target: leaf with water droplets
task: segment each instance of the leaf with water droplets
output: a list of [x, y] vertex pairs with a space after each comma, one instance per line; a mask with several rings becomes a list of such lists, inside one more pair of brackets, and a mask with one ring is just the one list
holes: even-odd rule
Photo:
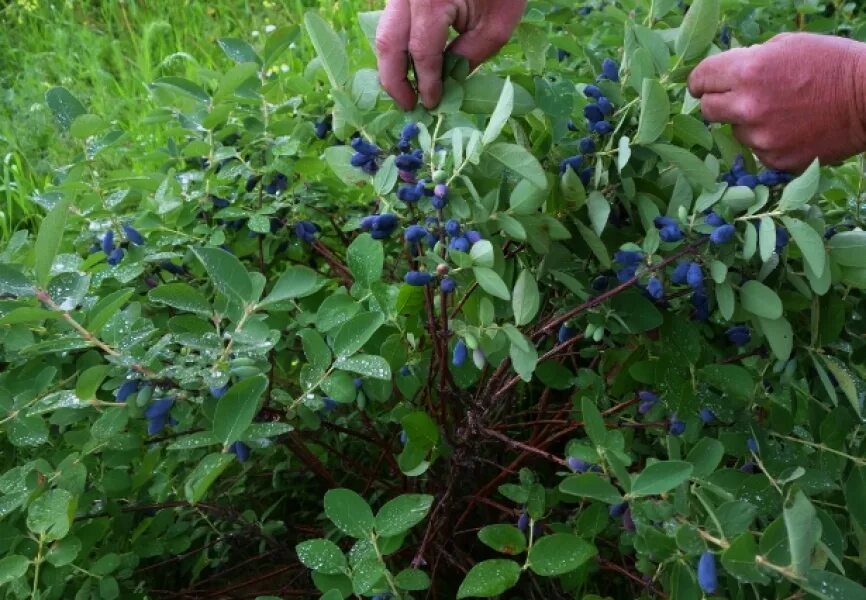
[[44, 535], [47, 540], [54, 540], [63, 538], [68, 533], [75, 510], [76, 502], [72, 494], [64, 489], [52, 489], [39, 496], [29, 507], [26, 520], [27, 526], [34, 534]]
[[365, 312], [357, 315], [342, 325], [335, 335], [332, 345], [335, 355], [339, 358], [346, 358], [356, 353], [365, 345], [384, 322], [384, 318], [381, 312]]
[[268, 387], [268, 379], [261, 374], [251, 378], [243, 380], [232, 386], [224, 396], [219, 399], [214, 413], [213, 435], [225, 445], [238, 441], [252, 421], [258, 409], [259, 399]]
[[406, 532], [426, 517], [432, 504], [433, 497], [429, 495], [413, 494], [404, 494], [386, 503], [378, 512], [376, 516], [376, 529], [379, 535], [386, 536], [393, 536]]
[[324, 507], [325, 513], [338, 529], [350, 536], [360, 539], [366, 539], [373, 532], [375, 520], [371, 508], [365, 500], [357, 493], [349, 489], [341, 488], [327, 491], [324, 498]]
[[248, 273], [241, 262], [232, 254], [220, 248], [201, 247], [191, 249], [205, 268], [213, 285], [221, 292], [245, 302], [253, 301], [253, 287]]
[[529, 551], [528, 560], [530, 568], [538, 575], [550, 577], [564, 574], [578, 568], [597, 554], [595, 546], [575, 535], [562, 533], [542, 537], [538, 539]]
[[493, 597], [501, 594], [516, 585], [520, 577], [521, 571], [520, 565], [514, 561], [501, 559], [481, 561], [471, 569], [461, 584], [457, 594], [458, 599], [474, 597]]
[[148, 293], [148, 298], [153, 302], [166, 305], [179, 310], [209, 317], [213, 311], [210, 304], [202, 293], [188, 284], [180, 282], [175, 282], [158, 286]]

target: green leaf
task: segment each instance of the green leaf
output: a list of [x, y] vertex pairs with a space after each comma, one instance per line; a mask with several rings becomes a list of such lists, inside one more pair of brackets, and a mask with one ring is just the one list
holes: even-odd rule
[[729, 320], [732, 318], [735, 308], [735, 297], [733, 289], [729, 283], [724, 282], [715, 286], [716, 299], [720, 312], [724, 319]]
[[496, 551], [508, 555], [514, 555], [521, 554], [526, 548], [526, 535], [513, 525], [502, 524], [484, 526], [478, 533], [479, 540], [486, 545]]
[[323, 539], [313, 539], [298, 544], [295, 549], [301, 563], [310, 569], [318, 573], [336, 575], [347, 571], [346, 559], [338, 546], [329, 540]]
[[269, 385], [266, 376], [258, 375], [239, 382], [231, 386], [224, 396], [219, 399], [214, 414], [213, 435], [226, 446], [240, 439], [246, 429], [251, 423], [257, 412], [259, 400]]
[[386, 359], [380, 356], [362, 354], [358, 354], [347, 358], [339, 358], [334, 364], [335, 368], [356, 373], [366, 377], [387, 381], [391, 380], [392, 374], [390, 366]]
[[211, 453], [199, 461], [184, 483], [184, 491], [186, 500], [191, 503], [195, 504], [204, 497], [211, 486], [222, 473], [234, 462], [235, 458], [232, 454], [226, 453]]
[[12, 554], [0, 559], [0, 586], [4, 585], [16, 579], [23, 578], [30, 566], [30, 561], [25, 557], [20, 555]]
[[540, 297], [537, 283], [531, 272], [527, 268], [520, 273], [512, 294], [512, 306], [516, 325], [521, 326], [531, 322], [539, 310], [540, 304]]
[[817, 192], [820, 181], [820, 165], [816, 158], [807, 169], [799, 176], [787, 184], [783, 190], [781, 198], [778, 207], [780, 211], [787, 212], [803, 208], [814, 196]]
[[363, 233], [354, 240], [347, 250], [347, 264], [356, 282], [363, 287], [369, 287], [372, 283], [380, 280], [382, 276], [384, 257], [383, 245], [367, 233]]
[[48, 550], [45, 557], [47, 562], [56, 567], [64, 566], [71, 563], [76, 559], [82, 548], [82, 544], [81, 540], [73, 535], [70, 535], [52, 544]]
[[[716, 177], [700, 159], [689, 151], [679, 147], [667, 144], [653, 144], [648, 146], [665, 161], [677, 167], [683, 174], [689, 182], [706, 190], [716, 188]], [[706, 1], [717, 2], [717, 0], [703, 0]]]
[[457, 599], [477, 597], [496, 597], [516, 585], [521, 575], [521, 568], [519, 564], [511, 560], [499, 559], [486, 560], [476, 564], [468, 573], [458, 589]]
[[161, 285], [151, 290], [148, 294], [148, 298], [154, 303], [163, 304], [182, 311], [198, 314], [208, 317], [212, 316], [213, 310], [209, 302], [200, 291], [185, 283], [175, 282]]
[[297, 266], [289, 266], [277, 281], [270, 293], [259, 303], [259, 307], [265, 306], [290, 299], [306, 297], [318, 291], [324, 283], [316, 272], [309, 268]]
[[785, 226], [790, 232], [793, 239], [802, 252], [804, 259], [808, 264], [813, 273], [818, 277], [822, 276], [825, 266], [825, 252], [823, 236], [817, 233], [811, 226], [804, 222], [790, 217], [781, 217]]
[[214, 287], [227, 296], [231, 296], [244, 302], [253, 302], [253, 288], [249, 274], [239, 260], [232, 254], [220, 248], [204, 247], [191, 248], [193, 252], [205, 268]]
[[606, 447], [608, 432], [603, 418], [594, 400], [588, 396], [584, 396], [581, 400], [581, 413], [586, 433], [592, 443], [597, 447], [602, 448]]
[[499, 136], [504, 126], [510, 117], [514, 107], [514, 88], [509, 78], [505, 80], [497, 103], [482, 137], [482, 145], [488, 145], [495, 141]]
[[219, 102], [232, 97], [238, 89], [244, 86], [244, 90], [239, 95], [243, 96], [248, 88], [248, 82], [252, 82], [256, 87], [260, 85], [258, 74], [259, 65], [253, 62], [247, 62], [234, 66], [221, 77], [214, 95], [214, 101]]
[[808, 571], [806, 584], [802, 584], [802, 588], [821, 600], [858, 600], [866, 597], [866, 588], [860, 584], [834, 572], [818, 570], [817, 569]]
[[640, 116], [637, 133], [634, 140], [635, 144], [645, 145], [656, 141], [666, 128], [670, 115], [670, 103], [665, 89], [656, 79], [643, 79], [640, 97]]
[[840, 232], [833, 236], [828, 242], [831, 258], [839, 265], [849, 267], [866, 268], [866, 231], [850, 231]]
[[62, 489], [52, 489], [47, 491], [33, 501], [28, 508], [26, 523], [29, 530], [38, 535], [43, 536], [50, 541], [60, 539], [66, 536], [69, 531], [75, 511], [76, 503], [75, 499], [69, 491]]
[[759, 549], [751, 533], [744, 533], [732, 541], [727, 549], [721, 554], [721, 562], [723, 567], [740, 582], [749, 583], [759, 583], [764, 584], [769, 583], [769, 578], [759, 570], [756, 564], [756, 559]]
[[486, 148], [486, 154], [527, 180], [540, 189], [547, 189], [547, 180], [543, 168], [537, 159], [524, 147], [516, 144], [504, 143], [495, 143]]
[[338, 88], [344, 87], [349, 80], [349, 73], [345, 42], [337, 35], [328, 23], [318, 13], [311, 11], [307, 11], [304, 16], [304, 23], [311, 41], [333, 87]]
[[740, 288], [740, 301], [743, 308], [749, 312], [759, 317], [772, 320], [781, 318], [783, 313], [783, 308], [782, 303], [778, 295], [771, 289], [762, 283], [756, 280], [749, 280]]
[[688, 462], [678, 461], [661, 461], [649, 465], [635, 477], [629, 496], [635, 497], [657, 495], [667, 492], [689, 479], [695, 467]]
[[755, 382], [749, 371], [739, 365], [727, 364], [710, 364], [705, 366], [700, 370], [699, 375], [701, 381], [718, 389], [735, 401], [744, 403], [750, 401], [754, 396]]
[[512, 341], [509, 354], [515, 372], [526, 382], [530, 381], [537, 365], [538, 355], [536, 348], [530, 344], [517, 344]]
[[278, 28], [267, 37], [263, 52], [264, 66], [272, 66], [285, 50], [286, 50], [296, 41], [300, 34], [300, 29], [298, 25], [292, 25]]
[[828, 369], [836, 379], [840, 388], [848, 399], [858, 417], [862, 420], [862, 412], [860, 396], [857, 383], [848, 367], [843, 363], [831, 355], [822, 354], [821, 356]]
[[559, 487], [559, 491], [565, 494], [593, 499], [609, 504], [615, 504], [624, 501], [618, 490], [610, 483], [598, 475], [591, 473], [578, 475], [569, 476], [560, 483]]
[[473, 272], [479, 285], [484, 291], [493, 296], [508, 301], [511, 297], [510, 293], [504, 282], [498, 274], [490, 268], [480, 267], [474, 267]]
[[[373, 178], [373, 186], [377, 194], [384, 195], [390, 193], [398, 179], [399, 172], [396, 166], [396, 157], [392, 155], [386, 158]], [[378, 94], [378, 80], [376, 83], [377, 88], [376, 91]]]
[[331, 352], [323, 338], [317, 331], [310, 329], [306, 329], [297, 333], [301, 338], [305, 356], [310, 364], [317, 372], [324, 373], [331, 363]]
[[348, 320], [337, 330], [332, 343], [334, 353], [338, 359], [349, 357], [361, 349], [384, 323], [384, 318], [381, 312], [362, 312]]
[[90, 310], [87, 322], [87, 328], [93, 333], [99, 333], [103, 327], [128, 301], [132, 297], [134, 290], [130, 288], [124, 288], [113, 292], [104, 297]]
[[686, 460], [693, 465], [694, 469], [692, 475], [698, 478], [707, 477], [711, 475], [721, 462], [724, 455], [724, 448], [723, 444], [714, 438], [704, 437], [699, 440], [687, 455]]
[[578, 568], [594, 557], [597, 553], [596, 547], [590, 543], [575, 535], [563, 533], [556, 533], [539, 538], [530, 549], [528, 556], [528, 562], [530, 569], [538, 575], [549, 577], [562, 575]]
[[788, 360], [793, 350], [794, 337], [793, 330], [789, 321], [783, 317], [776, 319], [759, 318], [759, 322], [763, 333], [767, 340], [771, 350], [778, 360]]
[[337, 176], [345, 185], [354, 187], [362, 185], [370, 179], [370, 176], [363, 172], [362, 170], [351, 165], [351, 158], [354, 153], [350, 146], [346, 145], [329, 146], [324, 151], [324, 155], [325, 161], [331, 168]]
[[184, 98], [193, 100], [202, 105], [210, 103], [211, 99], [207, 92], [193, 82], [181, 77], [167, 76], [158, 79], [151, 83], [151, 87], [158, 89], [164, 89], [170, 92], [175, 96], [180, 96]]
[[104, 130], [108, 127], [108, 123], [100, 116], [91, 114], [82, 114], [75, 118], [70, 127], [70, 133], [74, 138], [82, 140], [97, 134]]
[[791, 567], [797, 576], [805, 576], [810, 566], [813, 549], [820, 538], [821, 528], [814, 507], [808, 499], [801, 491], [797, 491], [793, 496], [789, 496], [783, 508], [783, 514], [791, 555]]
[[400, 589], [411, 591], [422, 591], [428, 589], [431, 583], [429, 576], [423, 571], [417, 569], [409, 568], [403, 570], [395, 576], [395, 582]]
[[707, 50], [716, 34], [718, 28], [720, 11], [719, 0], [695, 0], [691, 5], [681, 24], [675, 45], [675, 51], [685, 61], [690, 61], [703, 55]]
[[[11, 266], [0, 263], [0, 295], [7, 294], [18, 297], [21, 296], [30, 296], [34, 294], [34, 286], [24, 274]], [[8, 317], [8, 314], [3, 317]]]
[[340, 531], [357, 539], [368, 539], [374, 530], [375, 522], [371, 508], [362, 497], [352, 490], [344, 488], [328, 490], [324, 498], [324, 506], [325, 514]]
[[35, 263], [34, 268], [38, 285], [43, 287], [47, 284], [50, 274], [51, 267], [63, 240], [63, 235], [69, 213], [70, 202], [64, 198], [48, 213], [42, 221], [35, 244]]
[[495, 255], [491, 241], [485, 240], [481, 240], [472, 245], [469, 256], [472, 258], [472, 264], [475, 266], [492, 268], [495, 263]]
[[79, 100], [66, 89], [62, 87], [54, 87], [46, 92], [45, 97], [46, 102], [53, 114], [60, 127], [65, 130], [70, 128], [73, 121], [78, 117], [88, 112]]
[[764, 263], [775, 253], [776, 241], [776, 228], [775, 223], [771, 217], [761, 217], [759, 229], [759, 240], [760, 258]]
[[597, 235], [601, 235], [607, 223], [611, 210], [610, 202], [599, 191], [593, 191], [589, 196], [587, 202], [587, 209], [592, 228]]
[[[461, 106], [462, 112], [469, 114], [490, 115], [494, 112], [502, 95], [502, 91], [505, 86], [506, 80], [491, 74], [479, 73], [467, 79], [463, 85], [463, 102]], [[512, 115], [517, 116], [524, 116], [535, 108], [535, 103], [531, 94], [524, 88], [513, 83], [513, 103]]]
[[246, 42], [237, 38], [220, 38], [216, 41], [227, 57], [237, 63], [254, 63], [261, 65], [262, 61], [254, 49]]
[[[630, 138], [624, 135], [619, 138], [617, 149], [617, 169], [621, 172], [627, 166], [632, 154], [630, 143]], [[568, 169], [567, 174], [570, 170], [573, 175], [573, 170]]]
[[378, 534], [386, 537], [398, 535], [408, 531], [423, 520], [427, 515], [432, 505], [434, 496], [418, 494], [405, 494], [391, 500], [381, 507], [375, 518], [375, 526]]

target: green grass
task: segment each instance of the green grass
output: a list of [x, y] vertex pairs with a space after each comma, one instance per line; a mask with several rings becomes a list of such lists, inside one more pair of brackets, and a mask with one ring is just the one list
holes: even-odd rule
[[[59, 84], [76, 94], [90, 112], [99, 115], [135, 136], [146, 136], [154, 149], [167, 141], [159, 129], [141, 123], [150, 110], [148, 83], [161, 76], [178, 75], [193, 79], [227, 62], [216, 42], [219, 37], [240, 37], [256, 45], [255, 31], [262, 32], [267, 25], [300, 24], [304, 10], [317, 7], [337, 29], [355, 29], [357, 12], [381, 7], [383, 0], [353, 0], [338, 2], [321, 2], [317, 0], [283, 0], [279, 2], [240, 0], [201, 2], [197, 0], [159, 0], [76, 2], [25, 0], [13, 0], [0, 10], [0, 24], [5, 32], [0, 38], [0, 187], [0, 242], [5, 241], [15, 230], [27, 226], [42, 213], [31, 197], [50, 184], [54, 170], [69, 162], [79, 149], [60, 137], [44, 100], [45, 91]], [[287, 55], [286, 62], [292, 71], [301, 72], [308, 60]]]

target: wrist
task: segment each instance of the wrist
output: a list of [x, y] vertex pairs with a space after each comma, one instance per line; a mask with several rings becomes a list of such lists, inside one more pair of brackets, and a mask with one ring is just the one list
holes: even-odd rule
[[858, 151], [862, 152], [866, 151], [866, 43], [855, 42], [852, 46], [852, 53], [851, 62], [852, 66], [851, 81], [851, 109], [852, 113], [851, 124], [856, 137]]

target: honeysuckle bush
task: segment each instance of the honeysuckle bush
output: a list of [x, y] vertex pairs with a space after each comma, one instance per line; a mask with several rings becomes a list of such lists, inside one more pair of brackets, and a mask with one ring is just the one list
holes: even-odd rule
[[[685, 87], [685, 76], [704, 55], [771, 32], [776, 12], [721, 15], [718, 0], [696, 0], [685, 14], [674, 1], [574, 8], [570, 3], [533, 2], [510, 47], [492, 64], [472, 74], [456, 56], [447, 58], [445, 97], [435, 110], [400, 113], [379, 89], [371, 46], [378, 13], [359, 14], [359, 32], [337, 33], [315, 12], [256, 43], [222, 38], [226, 69], [191, 80], [169, 75], [150, 83], [153, 107], [146, 124], [169, 134], [166, 147], [106, 122], [61, 87], [45, 95], [60, 125], [60, 139], [79, 153], [35, 200], [47, 213], [37, 231], [20, 230], [0, 252], [0, 429], [0, 593], [10, 598], [222, 597], [244, 588], [250, 597], [502, 598], [864, 598], [866, 462], [862, 428], [866, 238], [860, 219], [863, 167], [859, 158], [830, 170], [814, 164], [798, 176], [762, 169], [726, 126], [706, 124]], [[274, 65], [291, 44], [310, 57], [304, 73], [281, 73]]]

